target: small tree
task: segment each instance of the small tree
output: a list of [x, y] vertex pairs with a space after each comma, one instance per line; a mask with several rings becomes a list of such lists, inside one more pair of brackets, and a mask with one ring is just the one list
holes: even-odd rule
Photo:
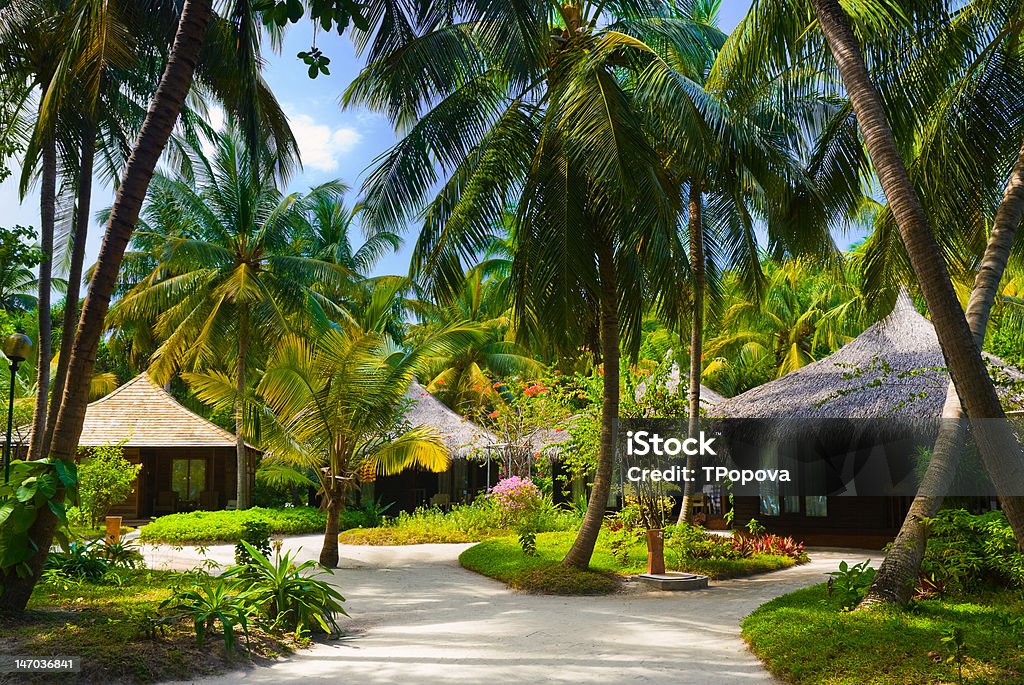
[[129, 462], [124, 456], [122, 444], [92, 447], [89, 456], [83, 460], [79, 468], [79, 484], [80, 506], [83, 513], [89, 516], [91, 525], [95, 528], [113, 505], [126, 499], [131, 494], [142, 465]]

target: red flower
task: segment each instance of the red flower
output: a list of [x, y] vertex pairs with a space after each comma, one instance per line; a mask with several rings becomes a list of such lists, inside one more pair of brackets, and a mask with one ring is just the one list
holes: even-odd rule
[[494, 419], [498, 417], [500, 413], [496, 410], [488, 414], [488, 418]]

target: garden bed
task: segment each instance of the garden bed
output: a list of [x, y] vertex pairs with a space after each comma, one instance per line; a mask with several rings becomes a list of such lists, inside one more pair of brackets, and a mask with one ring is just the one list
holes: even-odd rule
[[824, 584], [787, 594], [761, 606], [742, 622], [743, 635], [753, 651], [774, 675], [793, 684], [858, 685], [871, 682], [883, 685], [915, 685], [921, 683], [958, 683], [957, 663], [947, 661], [952, 654], [950, 643], [942, 641], [954, 626], [963, 630], [963, 684], [1024, 683], [1024, 603], [1019, 592], [1009, 590], [995, 591], [981, 595], [920, 600], [907, 611], [887, 607], [843, 613], [839, 599], [830, 597]]
[[[524, 554], [517, 538], [507, 537], [484, 541], [465, 551], [459, 558], [463, 567], [506, 583], [512, 588], [530, 592], [556, 594], [607, 594], [620, 590], [625, 577], [645, 572], [647, 555], [645, 543], [638, 539], [629, 544], [624, 553], [612, 554], [613, 535], [602, 529], [590, 565], [590, 571], [582, 572], [566, 568], [560, 564], [576, 537], [575, 531], [537, 534], [537, 557]], [[678, 550], [666, 545], [666, 565], [669, 570], [704, 574], [714, 579], [748, 576], [787, 568], [798, 564], [797, 559], [776, 555], [759, 554], [737, 559], [715, 558], [694, 559], [686, 557]]]
[[[344, 544], [365, 545], [403, 545], [441, 543], [469, 543], [512, 535], [512, 530], [504, 525], [500, 509], [484, 500], [474, 504], [456, 506], [446, 512], [436, 508], [421, 508], [411, 513], [401, 512], [397, 516], [386, 518], [380, 526], [372, 528], [353, 528], [340, 534], [339, 541]], [[546, 532], [575, 530], [579, 525], [580, 518], [572, 513], [545, 502], [537, 513], [537, 526], [539, 531]]]
[[[296, 535], [322, 533], [326, 524], [326, 513], [310, 507], [274, 508], [255, 508], [239, 511], [200, 511], [162, 516], [139, 528], [139, 541], [145, 543], [191, 544], [234, 543], [240, 539], [244, 529], [244, 523], [249, 520], [258, 519], [268, 522], [271, 535]], [[350, 528], [365, 524], [365, 514], [361, 509], [342, 513], [341, 528]]]
[[82, 671], [77, 673], [0, 676], [0, 682], [65, 683], [148, 683], [167, 680], [188, 680], [197, 676], [217, 673], [250, 661], [259, 663], [290, 652], [300, 644], [292, 636], [269, 634], [252, 625], [246, 653], [244, 638], [239, 638], [243, 649], [229, 657], [225, 652], [223, 643], [211, 635], [202, 646], [198, 645], [192, 625], [184, 622], [172, 623], [156, 628], [151, 620], [157, 616], [160, 603], [171, 596], [173, 588], [187, 584], [199, 576], [167, 571], [120, 569], [99, 583], [53, 578], [38, 583], [24, 616], [0, 622], [0, 639], [5, 653], [45, 657], [80, 656]]

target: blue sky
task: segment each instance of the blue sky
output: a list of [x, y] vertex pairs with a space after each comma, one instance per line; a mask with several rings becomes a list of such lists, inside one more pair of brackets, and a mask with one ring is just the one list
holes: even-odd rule
[[[394, 143], [393, 131], [385, 118], [365, 110], [341, 110], [338, 97], [359, 71], [361, 64], [347, 38], [319, 34], [318, 45], [331, 59], [331, 75], [311, 80], [306, 75], [304, 66], [295, 56], [298, 51], [309, 49], [313, 27], [307, 22], [301, 22], [289, 29], [280, 55], [267, 54], [266, 78], [288, 115], [301, 149], [304, 167], [291, 181], [289, 190], [302, 190], [331, 179], [341, 179], [353, 188], [352, 201], [374, 158]], [[34, 191], [19, 204], [16, 179], [9, 179], [0, 185], [0, 220], [6, 227], [16, 224], [38, 226], [38, 195]], [[377, 269], [379, 273], [407, 273], [413, 235], [411, 230], [401, 251], [382, 260]], [[723, 30], [732, 30], [750, 6], [750, 0], [723, 0], [720, 21]], [[93, 208], [99, 209], [109, 206], [113, 199], [113, 188], [97, 182], [93, 197]], [[103, 227], [97, 224], [91, 227], [86, 263], [91, 264], [98, 253]]]

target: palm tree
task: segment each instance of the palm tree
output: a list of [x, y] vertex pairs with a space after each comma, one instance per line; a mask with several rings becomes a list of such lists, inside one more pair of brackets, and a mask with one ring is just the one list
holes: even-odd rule
[[281, 196], [264, 150], [255, 169], [237, 130], [231, 128], [216, 138], [213, 158], [208, 161], [199, 149], [192, 154], [192, 173], [180, 179], [158, 174], [154, 179], [153, 213], [174, 222], [162, 227], [155, 268], [112, 308], [109, 321], [113, 327], [143, 319], [154, 322], [153, 329], [161, 341], [152, 358], [150, 373], [159, 384], [167, 381], [179, 370], [197, 372], [209, 369], [215, 360], [234, 364], [238, 484], [237, 495], [239, 509], [249, 507], [249, 462], [243, 428], [247, 380], [252, 360], [275, 341], [300, 325], [323, 330], [331, 319], [344, 318], [339, 306], [316, 291], [315, 283], [340, 288], [350, 275], [342, 267], [291, 253], [291, 237], [310, 204], [340, 196], [342, 185], [333, 182], [313, 189], [307, 196]]
[[[478, 334], [470, 328], [450, 328], [410, 352], [395, 345], [386, 335], [353, 327], [331, 328], [315, 342], [304, 336], [288, 335], [277, 346], [255, 391], [262, 409], [260, 433], [268, 460], [315, 471], [328, 518], [319, 562], [331, 568], [339, 565], [338, 536], [340, 514], [352, 489], [357, 485], [359, 472], [367, 468], [381, 475], [392, 475], [413, 467], [439, 472], [448, 467], [449, 454], [440, 436], [430, 427], [407, 425], [402, 399], [425, 357], [443, 350], [452, 344], [464, 344]], [[229, 378], [206, 375], [189, 375], [189, 379], [199, 398], [217, 405], [230, 404], [233, 394]]]
[[[528, 355], [527, 350], [515, 342], [511, 326], [512, 316], [503, 278], [488, 275], [499, 263], [491, 259], [468, 270], [463, 287], [449, 303], [436, 305], [426, 311], [427, 320], [419, 327], [427, 334], [438, 326], [445, 327], [459, 321], [471, 321], [479, 324], [486, 333], [486, 338], [479, 344], [472, 344], [454, 351], [454, 354], [433, 360], [426, 371], [427, 389], [456, 410], [465, 413], [481, 407], [492, 393], [492, 385], [496, 380], [515, 376], [534, 377], [542, 371], [542, 366]], [[423, 333], [415, 330], [410, 334], [414, 338]]]
[[[1003, 411], [971, 330], [958, 301], [946, 264], [931, 229], [929, 219], [911, 180], [901, 154], [912, 153], [912, 141], [900, 147], [886, 114], [903, 127], [903, 119], [930, 111], [896, 107], [887, 112], [880, 93], [866, 67], [865, 54], [875, 63], [907, 63], [918, 55], [934, 32], [913, 32], [914, 25], [933, 27], [949, 9], [946, 3], [907, 1], [899, 3], [867, 2], [843, 7], [835, 0], [758, 0], [734, 36], [732, 61], [754, 71], [767, 63], [814, 65], [807, 72], [820, 73], [830, 59], [841, 78], [877, 179], [888, 201], [894, 227], [904, 245], [906, 257], [930, 311], [957, 392], [977, 430], [978, 444], [991, 480], [999, 485], [1003, 506], [1019, 540], [1024, 538], [1024, 503], [1006, 495], [1005, 486], [1023, 478], [1018, 446], [1003, 421], [982, 420], [1003, 418]], [[879, 75], [892, 102], [906, 90], [906, 74], [935, 73], [935, 64], [922, 60], [915, 68]], [[770, 44], [763, 38], [772, 35]]]
[[1021, 463], [1020, 448], [1007, 423], [984, 419], [1005, 419], [1005, 414], [981, 355], [981, 349], [961, 309], [944, 261], [921, 203], [912, 185], [887, 120], [883, 103], [868, 73], [860, 47], [847, 15], [837, 0], [813, 0], [815, 13], [848, 92], [867, 148], [933, 320], [958, 395], [972, 421], [983, 460], [1019, 543], [1024, 545], [1024, 498], [1005, 496], [1010, 483], [1024, 482], [1024, 467]]
[[808, 259], [794, 259], [778, 264], [766, 261], [766, 284], [760, 301], [755, 301], [739, 287], [731, 274], [727, 278], [722, 313], [718, 325], [718, 333], [707, 343], [708, 355], [711, 359], [703, 374], [709, 383], [729, 397], [789, 373], [833, 352], [858, 334], [876, 318], [868, 308], [863, 293], [842, 269], [819, 269]]
[[[483, 253], [508, 207], [515, 207], [511, 291], [518, 335], [527, 337], [529, 327], [542, 328], [563, 351], [597, 338], [604, 369], [601, 446], [590, 502], [578, 536], [563, 563], [579, 567], [588, 566], [609, 496], [619, 399], [620, 334], [629, 353], [637, 352], [643, 312], [677, 295], [684, 249], [677, 228], [682, 187], [668, 172], [661, 152], [709, 137], [719, 109], [640, 37], [662, 24], [660, 39], [674, 44], [674, 54], [702, 60], [707, 44], [685, 19], [658, 16], [652, 3], [557, 2], [550, 7], [504, 3], [487, 5], [487, 15], [437, 12], [400, 40], [372, 46], [370, 63], [345, 94], [345, 103], [360, 102], [386, 112], [406, 134], [381, 160], [364, 187], [364, 217], [371, 225], [397, 230], [422, 211], [423, 225], [414, 256], [414, 272], [444, 301], [459, 289], [467, 267]], [[428, 200], [438, 180], [434, 159], [446, 175], [439, 192]]]

